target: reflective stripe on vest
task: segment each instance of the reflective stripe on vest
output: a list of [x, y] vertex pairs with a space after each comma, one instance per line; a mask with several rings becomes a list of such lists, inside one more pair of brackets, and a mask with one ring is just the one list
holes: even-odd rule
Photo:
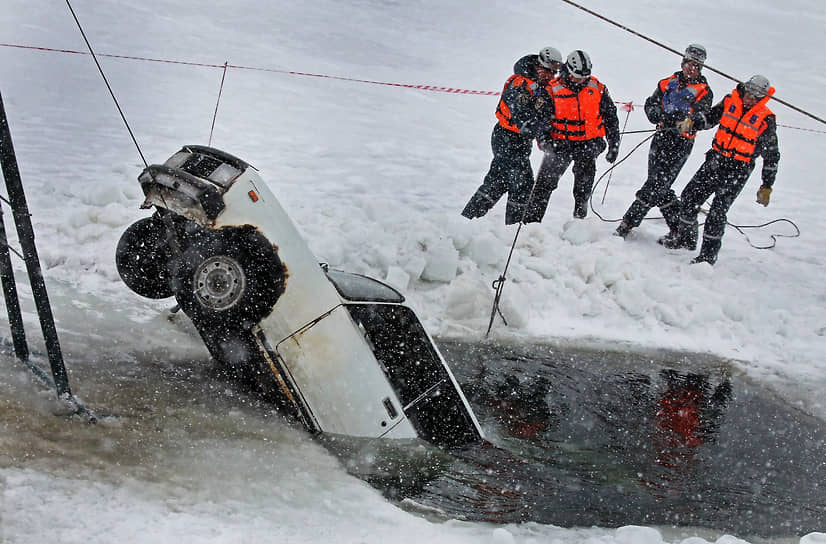
[[770, 95], [775, 94], [772, 86], [766, 96], [759, 101], [748, 111], [744, 111], [742, 99], [736, 89], [724, 99], [722, 116], [712, 146], [721, 155], [747, 163], [751, 162], [754, 156], [758, 137], [767, 129], [765, 118], [773, 113], [766, 105]]
[[[517, 133], [521, 132], [511, 120], [511, 112], [509, 106], [505, 103], [504, 98], [501, 98], [497, 106], [496, 112], [496, 116], [501, 126], [508, 130]], [[527, 89], [531, 96], [534, 97], [534, 91], [539, 85], [529, 79], [520, 75], [514, 74], [505, 83], [501, 96], [504, 97], [505, 93], [509, 87], [517, 87], [521, 86]]]
[[599, 109], [604, 87], [596, 78], [590, 77], [588, 83], [576, 94], [564, 85], [561, 78], [557, 78], [550, 82], [547, 88], [553, 97], [555, 113], [551, 123], [551, 135], [553, 139], [577, 141], [583, 141], [605, 136], [605, 128]]
[[[704, 83], [697, 83], [687, 84], [681, 88], [678, 74], [674, 74], [669, 77], [661, 80], [658, 85], [660, 90], [663, 94], [662, 103], [664, 112], [669, 115], [680, 113], [687, 117], [694, 113], [694, 105], [708, 93], [708, 86]], [[682, 132], [681, 136], [688, 139], [694, 139], [696, 136], [696, 132]]]

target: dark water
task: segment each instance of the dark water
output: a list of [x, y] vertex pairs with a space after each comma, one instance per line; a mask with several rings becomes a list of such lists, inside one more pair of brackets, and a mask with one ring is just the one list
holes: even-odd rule
[[[748, 539], [790, 537], [826, 530], [826, 423], [809, 417], [773, 396], [768, 390], [734, 373], [725, 362], [681, 354], [644, 355], [613, 352], [554, 350], [546, 346], [479, 344], [440, 341], [440, 347], [468, 397], [488, 437], [487, 442], [447, 452], [420, 442], [362, 441], [337, 437], [319, 437], [351, 473], [365, 480], [402, 507], [437, 520], [452, 518], [500, 523], [529, 521], [566, 527], [643, 525], [648, 526], [704, 527]], [[124, 467], [151, 480], [171, 477], [164, 470], [165, 450], [212, 437], [252, 440], [250, 447], [266, 447], [285, 439], [277, 425], [270, 429], [266, 421], [277, 416], [270, 404], [245, 396], [206, 362], [110, 362], [76, 367], [72, 380], [93, 407], [110, 409], [123, 416], [121, 424], [94, 426], [74, 424], [21, 407], [18, 398], [0, 396], [4, 441], [0, 439], [0, 467], [25, 459], [52, 460], [59, 466]]]
[[443, 342], [439, 345], [480, 419], [489, 441], [445, 454], [423, 446], [403, 448], [388, 444], [353, 447], [334, 440], [328, 442], [351, 472], [370, 482], [391, 500], [445, 516], [502, 523], [531, 521], [567, 527], [641, 525], [705, 527], [744, 537], [799, 536], [826, 528], [826, 425], [779, 400], [763, 388], [731, 373], [725, 362], [682, 355], [641, 356], [610, 352], [554, 351], [547, 347]]

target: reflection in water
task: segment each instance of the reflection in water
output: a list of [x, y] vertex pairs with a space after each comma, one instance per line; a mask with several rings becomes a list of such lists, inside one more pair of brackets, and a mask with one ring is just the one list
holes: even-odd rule
[[721, 423], [724, 411], [732, 395], [730, 379], [726, 378], [713, 390], [707, 375], [692, 373], [681, 373], [671, 368], [659, 372], [663, 384], [663, 390], [656, 402], [652, 435], [655, 456], [650, 477], [643, 483], [666, 494], [670, 491], [678, 493], [697, 477], [693, 473], [703, 466], [702, 460], [698, 459], [700, 445], [713, 442]]
[[[562, 526], [700, 526], [749, 538], [801, 535], [822, 530], [826, 515], [826, 432], [823, 421], [811, 419], [740, 377], [730, 377], [724, 364], [681, 355], [652, 360], [629, 354], [577, 351], [556, 352], [544, 346], [469, 345], [453, 342], [440, 346], [475, 410], [489, 440], [448, 452], [418, 441], [358, 440], [332, 436], [319, 437], [351, 473], [364, 479], [397, 504], [433, 519], [454, 518], [502, 523], [531, 521]], [[130, 360], [78, 367], [72, 375], [83, 385], [88, 406], [106, 406], [122, 418], [94, 426], [56, 419], [37, 397], [0, 395], [3, 434], [0, 438], [0, 466], [35, 466], [76, 478], [85, 470], [118, 479], [123, 475], [147, 481], [161, 481], [173, 491], [198, 489], [205, 466], [221, 481], [231, 481], [227, 493], [246, 490], [250, 476], [238, 466], [268, 474], [279, 474], [294, 484], [301, 481], [302, 456], [313, 441], [298, 425], [293, 429], [267, 401], [241, 393], [201, 361], [171, 362], [164, 360], [137, 365]], [[15, 384], [16, 373], [3, 372], [1, 392], [29, 389]], [[241, 459], [228, 455], [240, 447], [245, 453]], [[182, 444], [195, 450], [177, 452]]]
[[490, 440], [444, 454], [422, 443], [405, 453], [377, 452], [374, 446], [336, 447], [350, 471], [370, 482], [393, 500], [451, 517], [500, 523], [529, 521], [564, 526], [674, 525], [703, 526], [743, 536], [791, 536], [821, 530], [826, 508], [826, 489], [818, 485], [826, 480], [826, 433], [822, 422], [808, 419], [742, 380], [732, 379], [721, 362], [693, 362], [684, 356], [656, 362], [621, 353], [579, 352], [555, 353], [546, 347], [442, 343], [442, 348]]
[[550, 389], [550, 385], [546, 379], [540, 377], [527, 387], [523, 387], [515, 375], [507, 375], [504, 383], [488, 401], [493, 408], [499, 412], [498, 420], [507, 427], [508, 435], [517, 438], [527, 440], [538, 440], [544, 432], [551, 429], [554, 424], [555, 416], [550, 412], [546, 398]]

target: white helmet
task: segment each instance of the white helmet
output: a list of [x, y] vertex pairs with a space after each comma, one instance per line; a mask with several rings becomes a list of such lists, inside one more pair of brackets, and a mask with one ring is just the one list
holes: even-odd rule
[[692, 43], [686, 48], [684, 53], [683, 62], [694, 62], [702, 66], [705, 62], [707, 58], [707, 53], [705, 47], [700, 44]]
[[558, 69], [558, 65], [561, 65], [563, 61], [561, 53], [555, 48], [548, 46], [541, 49], [538, 56], [539, 58], [539, 64], [545, 68], [550, 70], [554, 70]]
[[571, 76], [579, 78], [590, 77], [592, 65], [589, 55], [581, 50], [575, 50], [567, 56], [566, 69]]
[[769, 80], [765, 76], [757, 74], [751, 77], [744, 85], [745, 92], [749, 93], [758, 98], [762, 98], [768, 93], [770, 86]]

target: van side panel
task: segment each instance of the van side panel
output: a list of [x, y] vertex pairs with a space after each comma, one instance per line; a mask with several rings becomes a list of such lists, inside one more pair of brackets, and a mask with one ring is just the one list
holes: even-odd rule
[[379, 437], [392, 429], [394, 438], [416, 438], [417, 434], [406, 418], [402, 406], [369, 346], [355, 325], [344, 307], [339, 307], [309, 327], [284, 340], [275, 348], [323, 431], [365, 437]]
[[[296, 227], [270, 190], [253, 169], [249, 168], [236, 180], [224, 195], [226, 209], [217, 218], [215, 227], [250, 224], [255, 226], [276, 248], [278, 255], [286, 270], [286, 280], [285, 291], [276, 304], [272, 313], [261, 321], [261, 328], [265, 330], [272, 342], [276, 343], [330, 310], [341, 300], [339, 296]], [[257, 200], [253, 202], [248, 193], [254, 190]]]

